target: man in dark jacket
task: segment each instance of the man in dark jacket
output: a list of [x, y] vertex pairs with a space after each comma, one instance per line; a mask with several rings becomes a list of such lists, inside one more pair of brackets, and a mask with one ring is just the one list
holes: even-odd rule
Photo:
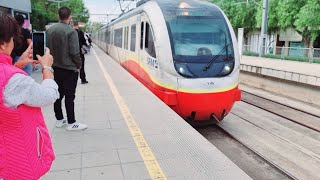
[[86, 41], [86, 39], [85, 39], [83, 31], [82, 32], [79, 28], [79, 24], [78, 21], [73, 21], [73, 26], [76, 31], [77, 31], [79, 40], [80, 55], [82, 63], [82, 65], [80, 69], [80, 76], [81, 82], [82, 84], [86, 84], [89, 82], [86, 80], [85, 67], [84, 69], [85, 65], [85, 58], [83, 50], [84, 52], [85, 48], [86, 44], [87, 46]]
[[75, 117], [74, 107], [74, 103], [75, 95], [79, 72], [79, 70], [81, 67], [81, 61], [79, 43], [77, 31], [70, 27], [69, 24], [71, 20], [71, 12], [69, 8], [65, 7], [61, 7], [59, 10], [59, 14], [60, 22], [54, 25], [47, 30], [47, 47], [50, 48], [52, 54], [54, 58], [53, 66], [54, 72], [54, 79], [59, 87], [60, 98], [54, 103], [54, 107], [55, 115], [57, 119], [56, 123], [56, 127], [61, 127], [65, 125], [66, 121], [64, 118], [61, 106], [61, 101], [65, 95], [65, 105], [67, 114], [67, 118], [68, 122], [67, 130], [79, 130], [86, 129], [87, 125], [76, 122]]

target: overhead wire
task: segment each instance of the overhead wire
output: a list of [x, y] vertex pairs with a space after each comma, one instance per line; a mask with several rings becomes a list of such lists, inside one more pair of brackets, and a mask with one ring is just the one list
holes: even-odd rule
[[136, 0], [132, 0], [127, 6], [124, 10], [128, 8], [131, 4], [131, 3], [135, 1]]

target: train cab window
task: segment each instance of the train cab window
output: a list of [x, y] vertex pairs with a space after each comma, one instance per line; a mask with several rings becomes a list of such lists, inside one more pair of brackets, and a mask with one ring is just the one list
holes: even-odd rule
[[129, 36], [128, 38], [129, 34], [129, 27], [125, 27], [124, 30], [124, 49], [128, 49], [128, 42], [129, 38], [128, 40]]
[[156, 58], [155, 46], [154, 45], [154, 40], [150, 25], [148, 24], [150, 23], [146, 23], [146, 28], [145, 43], [145, 48], [149, 55], [150, 55], [155, 58]]
[[135, 52], [136, 40], [136, 25], [132, 25], [131, 28], [131, 35], [130, 46], [130, 50], [134, 52]]
[[114, 45], [118, 47], [122, 48], [122, 35], [123, 37], [122, 30], [124, 28], [118, 28], [120, 29], [116, 29], [114, 35]]
[[[222, 11], [217, 7], [213, 5], [192, 1], [188, 1], [188, 3], [181, 3], [181, 1], [157, 1], [164, 15], [169, 35], [173, 59], [176, 71], [182, 76], [188, 78], [225, 77], [232, 73], [235, 68], [235, 61], [236, 59], [233, 46], [234, 42], [231, 32], [232, 32]], [[183, 7], [193, 7], [191, 8], [181, 8]]]
[[144, 30], [144, 22], [141, 22], [141, 30], [140, 43], [140, 49], [143, 49], [143, 44], [144, 40], [143, 42]]

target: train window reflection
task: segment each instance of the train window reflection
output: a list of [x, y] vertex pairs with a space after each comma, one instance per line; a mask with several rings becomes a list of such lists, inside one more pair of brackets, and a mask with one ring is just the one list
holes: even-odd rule
[[114, 35], [114, 45], [118, 47], [122, 48], [122, 28], [118, 28], [120, 29], [116, 29]]
[[106, 32], [106, 40], [107, 44], [110, 44], [110, 31], [108, 29]]
[[143, 38], [144, 34], [144, 22], [141, 22], [141, 26], [139, 27], [141, 27], [140, 36], [140, 49], [143, 49], [143, 43], [144, 41], [143, 40], [144, 36]]
[[131, 34], [130, 49], [131, 51], [135, 52], [136, 40], [136, 25], [132, 25], [131, 28]]
[[146, 23], [146, 28], [145, 43], [145, 48], [149, 55], [155, 58], [156, 58], [155, 48], [154, 44], [154, 40], [151, 28], [149, 24], [150, 23]]
[[224, 51], [229, 55], [233, 55], [233, 48], [229, 31], [226, 24], [225, 20], [216, 18], [191, 16], [179, 16], [171, 19], [168, 24], [170, 27], [172, 39], [173, 47], [172, 45], [173, 51], [175, 56], [213, 56], [219, 54], [228, 44], [228, 50]]
[[124, 30], [124, 49], [128, 49], [129, 34], [129, 27], [125, 27]]

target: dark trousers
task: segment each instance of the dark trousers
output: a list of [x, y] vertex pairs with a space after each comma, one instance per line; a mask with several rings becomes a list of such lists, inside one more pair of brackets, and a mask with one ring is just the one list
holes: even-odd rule
[[54, 79], [56, 83], [57, 83], [59, 87], [58, 90], [60, 94], [60, 98], [54, 103], [54, 109], [55, 115], [57, 120], [61, 120], [64, 118], [62, 110], [61, 103], [62, 100], [65, 96], [65, 106], [67, 114], [67, 119], [69, 124], [71, 124], [75, 122], [74, 102], [76, 89], [78, 78], [78, 72], [72, 70], [68, 70], [60, 68], [55, 67], [54, 70]]
[[85, 66], [85, 59], [84, 55], [81, 55], [82, 65], [80, 69], [80, 78], [82, 82], [85, 82], [86, 81]]

